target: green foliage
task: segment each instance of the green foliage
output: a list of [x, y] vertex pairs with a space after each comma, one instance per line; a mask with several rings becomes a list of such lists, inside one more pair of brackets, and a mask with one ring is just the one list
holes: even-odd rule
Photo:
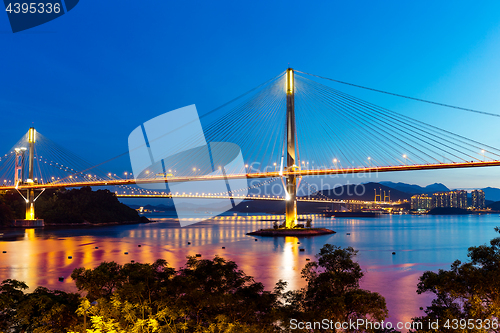
[[93, 269], [78, 268], [74, 270], [71, 276], [79, 290], [87, 291], [87, 298], [92, 301], [102, 298], [108, 299], [115, 293], [124, 298], [133, 302], [141, 302], [145, 299], [152, 299], [159, 296], [157, 294], [165, 288], [170, 287], [170, 281], [175, 273], [174, 269], [169, 267], [165, 260], [159, 259], [152, 264], [130, 263], [123, 266], [113, 262], [104, 262]]
[[20, 195], [16, 192], [9, 191], [0, 195], [0, 226], [8, 226], [12, 220], [24, 218], [25, 210], [25, 205], [24, 201]]
[[[428, 271], [421, 276], [417, 291], [419, 294], [429, 292], [435, 294], [435, 298], [430, 306], [425, 310], [426, 315], [413, 319], [424, 323], [424, 329], [417, 332], [489, 332], [493, 331], [479, 327], [478, 320], [485, 322], [500, 317], [500, 236], [490, 241], [490, 245], [484, 245], [468, 248], [468, 255], [471, 261], [463, 263], [458, 260], [453, 263], [450, 270], [440, 270], [436, 273]], [[445, 327], [446, 322], [453, 325], [453, 320], [464, 320], [468, 322], [471, 318], [476, 322], [470, 328], [452, 327]], [[439, 319], [439, 329], [427, 329], [429, 322], [434, 322]], [[495, 231], [500, 232], [498, 226]]]
[[132, 332], [242, 332], [253, 327], [258, 331], [272, 330], [275, 318], [277, 301], [279, 293], [264, 291], [263, 284], [255, 282], [241, 271], [234, 262], [216, 256], [213, 260], [199, 260], [194, 257], [189, 257], [185, 267], [178, 271], [170, 268], [164, 260], [158, 260], [152, 264], [127, 264], [122, 266], [115, 263], [103, 263], [94, 269], [75, 269], [72, 275], [78, 289], [87, 293], [88, 300], [97, 300], [97, 304], [88, 311], [92, 314], [93, 329], [100, 329]]
[[75, 312], [78, 307], [80, 295], [72, 293], [68, 293], [56, 290], [52, 291], [43, 287], [39, 287], [32, 293], [25, 294], [24, 291], [28, 288], [25, 283], [14, 280], [4, 280], [0, 286], [0, 330], [9, 332], [58, 333], [66, 332], [77, 324], [78, 318]]
[[10, 221], [14, 220], [14, 216], [13, 213], [9, 207], [0, 199], [0, 227], [3, 226], [8, 226]]
[[349, 320], [366, 319], [374, 321], [380, 321], [387, 317], [388, 312], [386, 308], [385, 300], [380, 294], [360, 289], [359, 282], [363, 275], [359, 264], [351, 260], [357, 253], [351, 246], [345, 249], [329, 244], [325, 244], [317, 256], [317, 261], [309, 262], [302, 271], [302, 276], [307, 280], [307, 287], [297, 291], [286, 292], [286, 318], [283, 322], [288, 322], [289, 318], [294, 318], [304, 321], [314, 321], [320, 318], [327, 318], [336, 322], [349, 322]]
[[32, 293], [23, 293], [27, 286], [21, 282], [6, 279], [0, 286], [0, 332], [46, 332], [53, 333], [66, 332], [83, 333], [85, 317], [87, 333], [162, 333], [167, 332], [212, 333], [289, 332], [289, 318], [304, 320], [324, 318], [341, 321], [362, 318], [381, 320], [387, 316], [384, 299], [378, 294], [359, 289], [359, 281], [363, 275], [359, 266], [351, 258], [357, 253], [351, 248], [344, 249], [327, 244], [321, 250], [317, 262], [308, 263], [302, 272], [308, 286], [302, 290], [284, 292], [287, 283], [279, 281], [273, 291], [265, 291], [263, 285], [241, 271], [235, 263], [217, 256], [210, 260], [201, 260], [195, 257], [188, 257], [185, 267], [178, 270], [169, 267], [165, 260], [158, 260], [151, 264], [133, 263], [122, 265], [112, 262], [104, 262], [94, 269], [79, 268], [74, 270], [71, 276], [79, 290], [85, 297], [39, 287]]
[[68, 328], [72, 327], [79, 321], [75, 313], [79, 303], [80, 295], [73, 293], [68, 293], [56, 290], [52, 291], [44, 287], [37, 287], [33, 293], [26, 294], [23, 301], [18, 305], [17, 310], [16, 317], [18, 321], [18, 327], [20, 332], [48, 333], [53, 333], [66, 332]]
[[8, 279], [3, 281], [0, 285], [0, 331], [4, 331], [17, 324], [17, 320], [15, 318], [17, 306], [22, 303], [24, 299], [24, 290], [28, 289], [28, 286], [23, 282], [15, 280]]
[[255, 282], [252, 277], [246, 275], [243, 271], [239, 270], [235, 263], [216, 256], [213, 260], [198, 260], [194, 257], [189, 257], [185, 268], [180, 270], [174, 281], [179, 288], [179, 299], [187, 316], [194, 319], [198, 323], [211, 322], [215, 318], [223, 316], [233, 323], [252, 324], [259, 323], [263, 326], [267, 325], [272, 326], [279, 293], [264, 291], [264, 286], [260, 283]]

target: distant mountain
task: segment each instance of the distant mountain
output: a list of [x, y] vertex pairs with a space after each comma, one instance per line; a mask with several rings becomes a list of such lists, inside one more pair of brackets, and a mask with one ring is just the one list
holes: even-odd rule
[[[378, 195], [382, 189], [382, 199], [383, 201], [384, 190], [388, 196], [390, 190], [390, 197], [391, 201], [406, 200], [410, 200], [411, 194], [403, 192], [397, 189], [392, 188], [380, 183], [375, 183], [371, 182], [364, 184], [351, 184], [337, 187], [333, 189], [329, 190], [324, 190], [320, 191], [321, 194], [333, 199], [346, 200], [354, 200], [373, 201], [375, 197], [375, 189]], [[322, 195], [317, 195], [320, 197]]]
[[500, 201], [496, 201], [498, 202], [493, 202], [489, 204], [486, 205], [487, 207], [493, 209], [491, 210], [500, 211]]
[[485, 192], [485, 198], [488, 200], [496, 201], [500, 201], [500, 189], [496, 188], [489, 187], [481, 189]]
[[[451, 190], [441, 183], [436, 183], [423, 187], [416, 185], [412, 184], [408, 184], [400, 182], [396, 183], [388, 181], [383, 181], [379, 183], [391, 188], [407, 193], [414, 195], [415, 194], [430, 194], [438, 192], [447, 192]], [[500, 200], [500, 189], [498, 188], [487, 187], [482, 189], [485, 193], [485, 200], [494, 202]], [[467, 196], [470, 197], [470, 192]]]
[[399, 190], [399, 191], [411, 194], [430, 194], [438, 192], [445, 192], [450, 191], [446, 186], [440, 183], [436, 183], [423, 187], [413, 184], [408, 184], [400, 182], [396, 183], [388, 181], [383, 181], [379, 183], [393, 189]]

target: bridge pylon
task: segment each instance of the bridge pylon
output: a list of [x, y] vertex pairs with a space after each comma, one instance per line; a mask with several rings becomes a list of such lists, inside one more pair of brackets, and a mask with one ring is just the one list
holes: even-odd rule
[[[287, 167], [287, 171], [295, 171], [299, 168], [296, 164], [296, 132], [295, 119], [294, 96], [294, 71], [292, 68], [288, 68], [286, 74], [286, 117]], [[285, 224], [287, 228], [293, 228], [297, 223], [297, 199], [296, 195], [297, 189], [297, 180], [295, 175], [290, 175], [286, 177], [286, 195]]]
[[[34, 183], [33, 170], [34, 172], [34, 147], [36, 139], [36, 132], [34, 127], [30, 127], [28, 134], [29, 152], [29, 163], [28, 176], [27, 183]], [[26, 206], [26, 220], [35, 220], [34, 200], [35, 201], [34, 193], [34, 189], [27, 189]]]
[[24, 169], [25, 171], [25, 153], [28, 148], [22, 147], [14, 149], [16, 153], [14, 183], [15, 181], [15, 188], [24, 199], [26, 204], [25, 220], [14, 220], [14, 226], [43, 226], [43, 220], [37, 220], [35, 217], [35, 200], [43, 193], [44, 189], [42, 191], [36, 198], [35, 195], [35, 189], [31, 187], [26, 188], [26, 197], [21, 193], [18, 188], [19, 185], [28, 186], [36, 185], [34, 179], [34, 150], [36, 139], [36, 132], [33, 126], [28, 131], [29, 156], [28, 157], [28, 176], [25, 180]]

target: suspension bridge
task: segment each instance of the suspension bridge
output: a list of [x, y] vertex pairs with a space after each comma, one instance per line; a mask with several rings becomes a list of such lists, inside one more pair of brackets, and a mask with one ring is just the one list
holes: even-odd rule
[[[116, 192], [119, 197], [223, 199], [268, 200], [285, 201], [286, 226], [291, 227], [297, 223], [297, 201], [340, 202], [322, 195], [319, 190], [313, 198], [298, 197], [297, 192], [303, 177], [353, 174], [500, 166], [500, 150], [493, 147], [373, 104], [332, 88], [330, 82], [347, 83], [289, 69], [225, 104], [201, 116], [204, 123], [203, 133], [196, 133], [175, 147], [176, 158], [162, 162], [159, 173], [158, 166], [144, 169], [138, 174], [125, 173], [120, 175], [103, 171], [102, 164], [92, 165], [39, 133], [33, 127], [15, 144], [11, 151], [0, 158], [0, 191], [18, 191], [26, 200], [26, 220], [35, 220], [35, 200], [47, 189], [90, 186], [115, 186], [129, 191]], [[198, 150], [188, 150], [189, 142], [199, 140], [201, 136], [209, 142], [231, 142], [240, 148], [245, 162], [244, 167], [226, 169], [212, 165], [197, 165], [202, 153]], [[184, 193], [148, 189], [149, 185], [188, 182], [227, 181], [232, 179], [243, 179], [261, 181], [244, 189], [230, 189], [226, 192], [208, 193]], [[237, 192], [265, 185], [281, 180], [284, 195], [254, 196]], [[498, 117], [499, 115], [416, 99], [420, 101]]]

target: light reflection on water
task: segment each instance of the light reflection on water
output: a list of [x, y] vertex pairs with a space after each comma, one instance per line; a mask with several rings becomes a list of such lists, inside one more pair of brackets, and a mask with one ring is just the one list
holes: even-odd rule
[[[499, 215], [461, 216], [411, 216], [403, 215], [368, 219], [348, 218], [337, 219], [319, 218], [314, 219], [314, 226], [332, 228], [337, 234], [303, 238], [292, 237], [272, 238], [246, 236], [247, 232], [272, 226], [272, 216], [264, 220], [254, 217], [236, 219], [231, 217], [180, 228], [174, 220], [166, 218], [151, 224], [114, 226], [85, 229], [46, 230], [36, 229], [5, 231], [0, 241], [0, 279], [16, 279], [24, 281], [33, 289], [38, 285], [69, 291], [75, 291], [73, 283], [69, 277], [73, 269], [80, 267], [93, 268], [103, 261], [113, 261], [124, 264], [133, 260], [137, 262], [152, 262], [159, 258], [165, 259], [172, 266], [178, 268], [185, 264], [186, 256], [201, 253], [203, 258], [212, 258], [216, 255], [235, 261], [243, 271], [265, 285], [269, 291], [279, 279], [287, 281], [289, 289], [297, 289], [305, 286], [300, 274], [309, 257], [311, 261], [325, 243], [330, 243], [344, 247], [351, 246], [360, 251], [357, 259], [365, 273], [361, 286], [366, 289], [379, 292], [385, 297], [389, 308], [391, 321], [409, 321], [414, 316], [421, 315], [420, 307], [430, 303], [430, 295], [417, 295], [415, 291], [419, 276], [426, 270], [447, 269], [455, 259], [466, 260], [467, 248], [486, 243], [497, 235], [493, 229], [500, 224]], [[60, 276], [67, 278], [62, 282], [57, 281]]]

